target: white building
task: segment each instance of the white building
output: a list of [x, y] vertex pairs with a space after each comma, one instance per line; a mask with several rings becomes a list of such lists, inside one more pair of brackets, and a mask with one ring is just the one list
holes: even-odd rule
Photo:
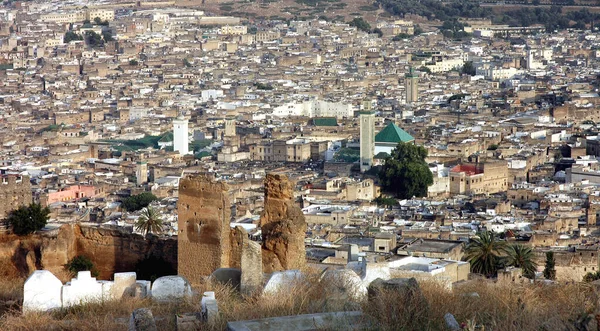
[[314, 99], [301, 102], [291, 102], [275, 108], [273, 110], [273, 115], [279, 117], [295, 116], [318, 117], [335, 117], [340, 119], [346, 117], [353, 117], [353, 109], [351, 104], [347, 104], [340, 102], [330, 102]]
[[189, 154], [189, 144], [188, 125], [188, 121], [181, 114], [177, 119], [173, 120], [173, 145], [174, 151], [179, 152], [180, 155], [184, 155]]

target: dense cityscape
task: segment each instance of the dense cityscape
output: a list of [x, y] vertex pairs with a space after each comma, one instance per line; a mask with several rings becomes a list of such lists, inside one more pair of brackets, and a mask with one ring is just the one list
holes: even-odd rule
[[[564, 7], [525, 3], [521, 14], [496, 11], [502, 4], [416, 3], [406, 0], [376, 2], [298, 1], [287, 7], [277, 2], [199, 3], [192, 1], [124, 2], [108, 1], [5, 1], [0, 8], [0, 193], [0, 280], [0, 325], [1, 329], [260, 330], [366, 329], [385, 330], [572, 329], [597, 331], [600, 318], [599, 284], [600, 142], [599, 130], [600, 34], [594, 26], [597, 8], [575, 1]], [[505, 302], [510, 308], [484, 305], [480, 302]], [[106, 305], [120, 307], [106, 313]]]

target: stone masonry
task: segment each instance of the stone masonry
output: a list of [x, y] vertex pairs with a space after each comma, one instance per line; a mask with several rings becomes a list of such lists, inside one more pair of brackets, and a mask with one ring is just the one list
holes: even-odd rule
[[294, 204], [293, 197], [293, 185], [285, 175], [273, 174], [268, 174], [265, 179], [265, 193], [264, 210], [261, 216], [260, 223], [263, 238], [262, 249], [263, 270], [266, 274], [276, 271], [295, 269], [301, 269], [305, 264], [306, 253], [305, 252], [304, 241], [307, 225], [303, 214], [300, 208]]
[[203, 277], [209, 276], [216, 269], [229, 266], [230, 262], [231, 241], [230, 218], [230, 205], [227, 193], [228, 187], [225, 183], [217, 182], [207, 176], [202, 175], [198, 176], [191, 176], [181, 179], [179, 187], [178, 218], [178, 274], [185, 277], [193, 284], [201, 283]]

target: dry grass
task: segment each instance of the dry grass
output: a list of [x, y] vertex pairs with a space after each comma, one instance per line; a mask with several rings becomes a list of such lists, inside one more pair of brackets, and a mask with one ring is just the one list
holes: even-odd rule
[[[157, 325], [160, 330], [176, 330], [176, 314], [199, 312], [200, 293], [209, 290], [215, 291], [219, 307], [220, 317], [215, 325], [198, 325], [199, 330], [224, 330], [227, 321], [255, 319], [280, 316], [363, 309], [373, 330], [445, 330], [443, 315], [449, 312], [453, 314], [460, 323], [472, 321], [485, 326], [485, 330], [575, 330], [577, 321], [598, 311], [599, 297], [595, 289], [589, 284], [529, 285], [501, 285], [482, 280], [468, 282], [450, 291], [433, 282], [424, 282], [420, 284], [422, 296], [408, 296], [395, 292], [384, 292], [373, 302], [358, 302], [348, 297], [345, 293], [335, 290], [330, 281], [318, 281], [320, 273], [308, 271], [306, 277], [275, 295], [267, 296], [257, 295], [243, 296], [229, 286], [209, 283], [194, 289], [199, 293], [191, 299], [173, 303], [158, 303], [148, 299], [125, 299], [120, 301], [88, 304], [54, 312], [22, 315], [18, 304], [22, 297], [22, 281], [0, 281], [0, 303], [13, 302], [11, 309], [0, 317], [0, 330], [125, 330], [131, 311], [143, 307], [150, 308], [157, 319]], [[475, 291], [480, 297], [472, 296]]]
[[[364, 312], [372, 316], [379, 330], [439, 330], [445, 327], [443, 316], [447, 313], [452, 313], [460, 324], [473, 321], [478, 325], [484, 325], [486, 330], [576, 330], [576, 322], [590, 314], [595, 314], [598, 309], [598, 294], [589, 284], [531, 285], [502, 285], [483, 280], [467, 283], [449, 292], [436, 283], [425, 282], [420, 284], [427, 303], [426, 308], [422, 309], [417, 304], [405, 305], [407, 298], [398, 293], [385, 293], [380, 297], [381, 302], [375, 305], [371, 303], [364, 306]], [[480, 297], [471, 295], [476, 292]]]

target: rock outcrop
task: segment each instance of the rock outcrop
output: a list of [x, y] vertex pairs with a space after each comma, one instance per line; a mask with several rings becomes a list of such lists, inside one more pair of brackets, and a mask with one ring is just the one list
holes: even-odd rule
[[295, 269], [301, 269], [305, 264], [306, 256], [304, 242], [307, 225], [302, 210], [293, 202], [293, 185], [285, 175], [268, 174], [265, 179], [265, 191], [264, 210], [261, 216], [260, 223], [263, 238], [262, 249], [263, 271], [269, 273], [276, 271]]

